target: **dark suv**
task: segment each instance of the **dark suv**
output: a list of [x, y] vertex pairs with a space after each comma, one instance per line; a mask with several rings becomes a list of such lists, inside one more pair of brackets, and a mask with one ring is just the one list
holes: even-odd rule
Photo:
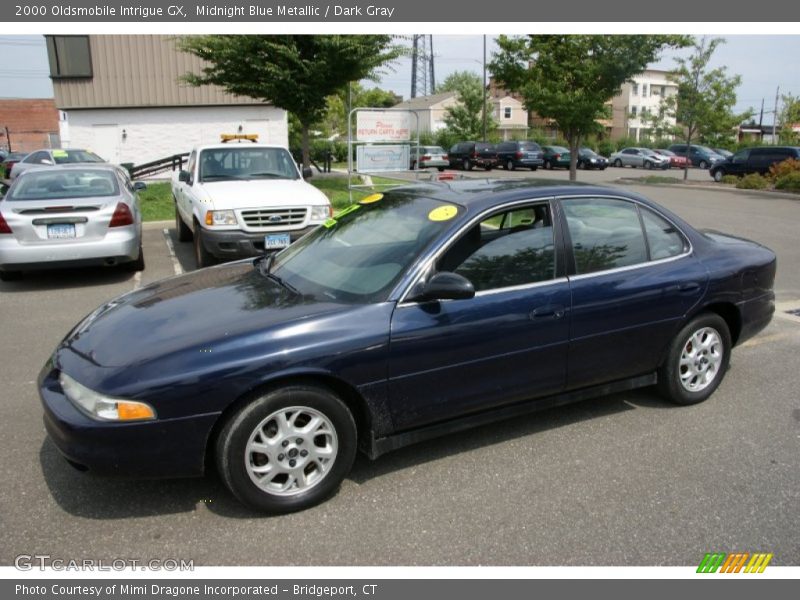
[[543, 155], [541, 147], [535, 142], [529, 141], [508, 141], [497, 144], [496, 148], [498, 164], [507, 170], [512, 170], [523, 167], [536, 171], [538, 167], [543, 166]]
[[800, 159], [800, 147], [782, 146], [765, 146], [752, 148], [742, 149], [724, 161], [716, 164], [709, 171], [710, 175], [718, 182], [726, 175], [734, 175], [741, 176], [753, 173], [766, 174], [772, 165], [788, 159]]
[[497, 163], [497, 153], [494, 145], [487, 142], [461, 142], [452, 146], [448, 154], [448, 159], [450, 167], [455, 168], [461, 168], [465, 170], [471, 170], [475, 166], [482, 167], [487, 170], [491, 170]]

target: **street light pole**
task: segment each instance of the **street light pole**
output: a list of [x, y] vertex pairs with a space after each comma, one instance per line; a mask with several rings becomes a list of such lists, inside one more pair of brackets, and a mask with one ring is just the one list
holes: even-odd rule
[[486, 77], [486, 36], [484, 33], [483, 38], [483, 84], [482, 88], [483, 96], [483, 141], [487, 141], [487, 108]]

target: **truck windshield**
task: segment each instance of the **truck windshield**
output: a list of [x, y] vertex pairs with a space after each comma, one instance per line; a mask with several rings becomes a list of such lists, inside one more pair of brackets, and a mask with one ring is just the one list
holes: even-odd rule
[[299, 174], [291, 155], [285, 148], [246, 147], [226, 147], [206, 149], [200, 153], [199, 162], [199, 179], [203, 182], [226, 180], [273, 179], [299, 179]]

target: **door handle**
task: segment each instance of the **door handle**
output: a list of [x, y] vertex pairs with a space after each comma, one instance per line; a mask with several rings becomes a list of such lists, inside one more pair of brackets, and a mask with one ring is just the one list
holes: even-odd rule
[[697, 291], [701, 286], [696, 282], [685, 282], [680, 284], [679, 284], [678, 288], [679, 292], [684, 293], [689, 293]]
[[532, 320], [548, 318], [558, 319], [564, 316], [565, 310], [562, 305], [552, 304], [538, 307], [532, 311], [529, 315]]

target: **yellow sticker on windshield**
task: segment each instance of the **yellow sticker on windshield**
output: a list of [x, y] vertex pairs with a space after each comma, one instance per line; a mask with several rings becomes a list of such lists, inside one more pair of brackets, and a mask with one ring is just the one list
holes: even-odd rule
[[377, 193], [367, 196], [359, 201], [359, 204], [369, 204], [380, 201], [384, 196], [380, 193]]
[[51, 154], [55, 157], [67, 157], [68, 153], [64, 150], [53, 150]]
[[444, 221], [452, 219], [456, 215], [458, 210], [456, 206], [450, 205], [446, 205], [434, 209], [429, 212], [428, 216], [429, 220], [434, 221]]

